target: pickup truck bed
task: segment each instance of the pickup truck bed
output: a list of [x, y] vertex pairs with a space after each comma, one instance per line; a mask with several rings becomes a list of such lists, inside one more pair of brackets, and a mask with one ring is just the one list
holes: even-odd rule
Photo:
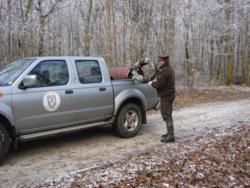
[[125, 90], [127, 91], [123, 94], [125, 95], [128, 94], [130, 92], [136, 92], [135, 90], [139, 91], [144, 95], [143, 99], [145, 96], [145, 101], [146, 107], [145, 105], [145, 110], [155, 109], [159, 102], [159, 99], [156, 94], [155, 90], [146, 84], [143, 84], [138, 82], [131, 79], [128, 79], [124, 80], [112, 80], [113, 90], [114, 88], [114, 94], [115, 98], [122, 92]]

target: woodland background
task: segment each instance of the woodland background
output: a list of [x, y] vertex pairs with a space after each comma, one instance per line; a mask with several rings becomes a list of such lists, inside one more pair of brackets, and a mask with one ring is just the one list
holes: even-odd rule
[[184, 85], [188, 87], [193, 87], [204, 81], [211, 83], [228, 84], [243, 84], [250, 85], [250, 0], [0, 0], [0, 61], [1, 65], [22, 57], [39, 56], [83, 55], [88, 56], [103, 56], [110, 66], [125, 65], [130, 65], [143, 57], [148, 57], [156, 62], [158, 54], [167, 54], [171, 55], [171, 61], [176, 70], [178, 79], [182, 80]]

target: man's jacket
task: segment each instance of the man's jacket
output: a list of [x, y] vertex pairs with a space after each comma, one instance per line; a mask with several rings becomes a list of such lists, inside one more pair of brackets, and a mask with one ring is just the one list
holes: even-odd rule
[[165, 97], [169, 98], [170, 101], [173, 101], [175, 98], [175, 74], [173, 68], [167, 64], [166, 64], [161, 67], [160, 68], [160, 69], [157, 76], [157, 80], [153, 82], [152, 81], [152, 86], [157, 89], [158, 96], [161, 97]]

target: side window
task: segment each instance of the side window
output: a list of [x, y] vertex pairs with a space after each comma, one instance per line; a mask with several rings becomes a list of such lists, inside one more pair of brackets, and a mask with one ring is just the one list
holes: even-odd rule
[[85, 84], [98, 83], [102, 82], [102, 76], [100, 67], [97, 61], [85, 60], [77, 60], [75, 61], [77, 70], [80, 83]]
[[30, 75], [36, 75], [37, 79], [37, 83], [31, 88], [42, 87], [46, 87], [57, 86], [66, 85], [69, 81], [69, 74], [67, 65], [65, 61], [59, 60], [50, 60], [48, 61], [44, 61], [38, 64], [29, 74]]

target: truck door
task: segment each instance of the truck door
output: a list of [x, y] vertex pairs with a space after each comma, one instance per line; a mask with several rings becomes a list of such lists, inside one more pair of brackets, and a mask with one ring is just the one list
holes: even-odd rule
[[[26, 89], [19, 89], [18, 85], [14, 90], [13, 88], [13, 97], [12, 99], [13, 103], [13, 107], [16, 123], [17, 131], [23, 134], [33, 132], [65, 127], [73, 124], [76, 120], [76, 99], [74, 96], [74, 91], [71, 85], [70, 72], [68, 68], [69, 64], [63, 60], [45, 60], [36, 65], [30, 72], [29, 75], [35, 75], [38, 81], [32, 86]], [[21, 82], [19, 85], [23, 83]]]
[[103, 77], [101, 69], [98, 61], [94, 60], [76, 60], [75, 65], [78, 77], [78, 80], [76, 80], [76, 85], [75, 94], [77, 101], [78, 112], [77, 115], [78, 121], [83, 124], [93, 122], [102, 121], [112, 116], [113, 110], [113, 90], [110, 81], [105, 81]]

